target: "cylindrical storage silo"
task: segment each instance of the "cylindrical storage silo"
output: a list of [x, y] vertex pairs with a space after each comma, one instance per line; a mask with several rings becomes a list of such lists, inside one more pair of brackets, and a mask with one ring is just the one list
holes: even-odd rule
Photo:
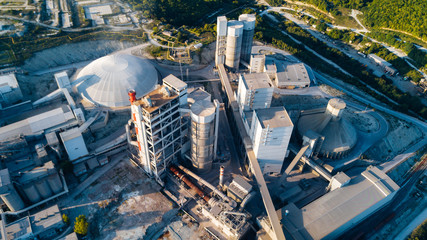
[[53, 174], [49, 175], [48, 180], [47, 178], [48, 183], [54, 194], [56, 194], [62, 191], [63, 188], [61, 180], [58, 173]]
[[242, 42], [241, 55], [241, 59], [247, 63], [249, 63], [250, 59], [253, 40], [253, 38], [255, 30], [255, 25], [256, 19], [255, 14], [243, 14], [239, 16], [239, 21], [243, 22], [244, 26], [243, 31]]
[[200, 172], [205, 172], [211, 170], [214, 153], [213, 153], [215, 138], [214, 130], [215, 126], [215, 108], [214, 104], [209, 101], [205, 100], [197, 101], [191, 106], [191, 160], [194, 167]]
[[226, 57], [226, 61], [225, 65], [233, 70], [233, 71], [237, 71], [239, 68], [241, 51], [242, 43], [243, 27], [244, 27], [243, 23], [238, 21], [233, 20], [228, 22], [227, 35]]
[[30, 184], [27, 185], [23, 187], [24, 192], [26, 195], [28, 199], [31, 203], [36, 203], [40, 201], [41, 199], [40, 195], [37, 190], [35, 186], [35, 185], [30, 183]]
[[24, 208], [25, 206], [21, 198], [16, 191], [13, 186], [10, 185], [9, 187], [9, 191], [1, 195], [1, 198], [3, 201], [8, 207], [12, 212], [18, 211]]
[[346, 104], [342, 99], [334, 98], [330, 100], [329, 101], [326, 110], [326, 112], [330, 114], [332, 116], [332, 120], [338, 120], [341, 118], [344, 108], [345, 110]]
[[47, 182], [47, 180], [46, 178], [42, 178], [44, 179], [37, 180], [35, 184], [35, 185], [37, 189], [40, 194], [41, 197], [45, 199], [53, 195], [51, 190]]

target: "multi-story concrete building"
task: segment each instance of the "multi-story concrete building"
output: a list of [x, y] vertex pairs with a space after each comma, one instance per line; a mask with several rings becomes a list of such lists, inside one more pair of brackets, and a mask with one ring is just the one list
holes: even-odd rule
[[260, 73], [264, 72], [265, 62], [266, 57], [265, 56], [264, 54], [252, 54], [250, 60], [250, 72], [253, 73]]
[[276, 173], [280, 173], [287, 150], [293, 128], [293, 124], [287, 112], [284, 107], [274, 107], [272, 108], [257, 109], [253, 111], [251, 126], [249, 134], [253, 142], [253, 149], [261, 168], [264, 173], [274, 172]]
[[278, 107], [270, 108], [274, 90], [274, 87], [267, 73], [253, 73], [249, 74], [240, 75], [238, 89], [236, 98], [239, 106], [240, 116], [242, 117], [245, 128], [252, 141], [252, 146], [256, 157], [264, 173], [273, 172], [280, 172], [285, 157], [287, 153], [287, 149], [293, 129], [293, 125], [284, 107]]
[[238, 88], [237, 95], [237, 100], [241, 109], [244, 111], [246, 111], [263, 108], [268, 108], [270, 107], [274, 89], [273, 85], [269, 78], [267, 74], [263, 73], [257, 73], [253, 74], [248, 74], [240, 75], [239, 78]]

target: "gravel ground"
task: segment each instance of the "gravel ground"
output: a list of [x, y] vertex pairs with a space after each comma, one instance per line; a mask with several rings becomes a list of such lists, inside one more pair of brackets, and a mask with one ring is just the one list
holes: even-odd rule
[[172, 203], [164, 196], [160, 192], [160, 186], [152, 180], [147, 177], [142, 171], [134, 166], [128, 161], [124, 160], [97, 180], [77, 197], [69, 205], [64, 208], [65, 212], [73, 219], [80, 214], [86, 214], [90, 223], [90, 230], [89, 239], [140, 239], [149, 234], [148, 228], [161, 222], [163, 217], [173, 210]]
[[115, 41], [101, 40], [99, 41], [90, 41], [68, 44], [44, 50], [37, 53], [31, 58], [25, 61], [24, 65], [21, 67], [25, 70], [29, 72], [35, 71], [78, 62], [95, 59], [106, 55], [112, 52], [123, 49], [131, 47], [137, 45], [134, 43]]

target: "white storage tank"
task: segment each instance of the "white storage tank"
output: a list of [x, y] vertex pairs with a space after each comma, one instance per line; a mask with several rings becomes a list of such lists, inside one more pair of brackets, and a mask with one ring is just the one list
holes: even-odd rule
[[242, 44], [242, 40], [244, 24], [242, 22], [233, 20], [228, 22], [227, 35], [226, 58], [225, 66], [226, 64], [226, 66], [234, 71], [236, 71], [239, 69], [240, 59]]
[[212, 166], [213, 158], [214, 154], [215, 134], [215, 117], [216, 109], [215, 105], [211, 102], [206, 100], [197, 101], [191, 105], [191, 160], [194, 168], [195, 168], [200, 172], [205, 172], [210, 170]]

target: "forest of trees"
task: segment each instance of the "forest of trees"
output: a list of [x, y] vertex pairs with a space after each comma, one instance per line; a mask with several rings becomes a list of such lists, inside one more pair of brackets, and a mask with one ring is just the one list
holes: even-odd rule
[[[363, 12], [364, 23], [367, 27], [374, 28], [388, 28], [407, 32], [421, 38], [425, 41], [427, 41], [427, 14], [425, 14], [427, 10], [427, 1], [423, 0], [299, 0], [313, 5], [321, 10], [326, 11], [335, 16], [341, 16], [340, 7], [352, 9], [357, 9]], [[266, 0], [271, 4], [276, 6], [284, 3], [284, 0]]]
[[187, 25], [193, 26], [195, 25], [206, 24], [202, 20], [217, 9], [231, 5], [236, 7], [254, 1], [246, 0], [124, 0], [131, 4], [135, 10], [143, 11], [146, 16], [152, 19], [156, 19], [166, 23], [172, 24], [176, 26]]
[[389, 45], [402, 50], [406, 53], [407, 53], [410, 58], [415, 61], [415, 65], [420, 68], [423, 67], [427, 67], [427, 53], [417, 48], [413, 43], [400, 39], [397, 35], [389, 34], [384, 33], [376, 31], [371, 31], [368, 35], [373, 38], [377, 40], [388, 44]]
[[427, 1], [423, 0], [374, 0], [364, 11], [365, 24], [369, 27], [375, 27], [379, 28], [381, 27], [394, 29], [404, 31], [415, 35], [427, 41]]

